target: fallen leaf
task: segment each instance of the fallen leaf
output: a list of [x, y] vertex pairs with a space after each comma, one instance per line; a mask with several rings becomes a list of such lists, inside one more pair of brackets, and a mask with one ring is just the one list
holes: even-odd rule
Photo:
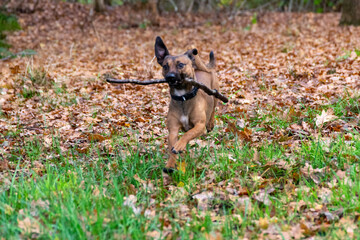
[[103, 141], [107, 139], [107, 137], [105, 137], [99, 134], [90, 134], [88, 137], [89, 141], [99, 141], [99, 142]]
[[147, 231], [146, 236], [153, 239], [160, 239], [161, 233], [158, 231], [150, 231], [152, 232], [148, 232]]
[[180, 162], [176, 165], [178, 165], [177, 168], [177, 169], [183, 173], [187, 172], [186, 171], [186, 166], [187, 166], [186, 162], [182, 161], [183, 162]]
[[126, 197], [124, 197], [124, 201], [123, 205], [131, 208], [133, 211], [135, 215], [139, 215], [141, 212], [141, 207], [137, 207], [136, 205], [137, 201], [137, 197], [134, 195], [130, 195]]
[[205, 233], [204, 235], [206, 240], [222, 240], [223, 238], [221, 233], [217, 232], [213, 232], [209, 233]]
[[7, 204], [3, 204], [4, 211], [6, 215], [11, 215], [14, 211], [14, 210], [11, 206]]
[[336, 174], [339, 178], [340, 179], [344, 179], [346, 175], [346, 172], [344, 171], [338, 170], [336, 173]]
[[197, 207], [201, 210], [206, 210], [208, 207], [209, 201], [215, 198], [213, 192], [206, 191], [195, 195], [193, 195], [193, 200], [194, 198], [197, 202]]
[[267, 229], [269, 225], [269, 220], [265, 217], [266, 218], [261, 218], [260, 216], [258, 223], [260, 228], [265, 229]]
[[30, 217], [26, 217], [22, 220], [19, 220], [18, 218], [18, 226], [23, 232], [28, 233], [35, 233], [39, 234], [40, 232], [40, 226], [37, 220], [29, 218]]
[[264, 189], [260, 189], [260, 190], [256, 192], [253, 196], [253, 198], [259, 202], [265, 204], [263, 205], [269, 206], [271, 203], [269, 196], [269, 192], [268, 192]]
[[330, 107], [327, 111], [323, 110], [321, 114], [322, 115], [317, 115], [316, 120], [315, 118], [316, 125], [317, 127], [322, 128], [323, 124], [327, 122], [329, 122], [337, 118], [338, 117], [334, 115], [334, 112]]

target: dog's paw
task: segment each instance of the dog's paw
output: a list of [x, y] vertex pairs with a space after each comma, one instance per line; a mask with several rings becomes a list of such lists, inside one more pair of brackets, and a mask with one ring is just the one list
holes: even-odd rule
[[179, 154], [183, 152], [181, 151], [176, 151], [174, 148], [174, 146], [171, 151], [173, 154]]
[[213, 124], [208, 124], [210, 125], [206, 126], [207, 132], [210, 132], [214, 129], [215, 125]]
[[183, 152], [182, 150], [176, 150], [174, 147], [173, 149], [172, 147], [171, 152], [175, 154], [179, 154]]
[[175, 171], [177, 170], [174, 168], [170, 168], [164, 167], [163, 170], [164, 173], [171, 174]]
[[176, 154], [181, 153], [185, 150], [186, 146], [186, 143], [184, 143], [180, 141], [176, 142], [174, 146], [171, 150], [172, 152]]

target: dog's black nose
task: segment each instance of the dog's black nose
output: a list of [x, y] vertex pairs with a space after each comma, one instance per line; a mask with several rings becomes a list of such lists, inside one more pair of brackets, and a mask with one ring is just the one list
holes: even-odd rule
[[176, 77], [175, 73], [170, 73], [166, 75], [165, 78], [169, 83], [174, 83], [176, 81]]

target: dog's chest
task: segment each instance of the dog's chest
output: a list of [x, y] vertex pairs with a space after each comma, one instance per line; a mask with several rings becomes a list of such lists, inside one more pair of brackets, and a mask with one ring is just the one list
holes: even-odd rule
[[174, 91], [174, 95], [179, 96], [185, 95], [186, 93], [185, 89], [175, 89]]
[[181, 115], [180, 117], [180, 121], [182, 125], [186, 132], [187, 131], [190, 129], [189, 120], [189, 116], [187, 115]]

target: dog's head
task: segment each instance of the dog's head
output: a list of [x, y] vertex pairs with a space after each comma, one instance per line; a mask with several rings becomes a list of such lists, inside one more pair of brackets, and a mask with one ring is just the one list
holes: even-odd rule
[[[170, 86], [174, 86], [174, 87], [182, 85], [186, 78], [194, 78], [194, 70], [192, 65], [192, 61], [189, 54], [186, 53], [181, 55], [174, 56], [170, 54], [162, 39], [158, 36], [155, 43], [155, 55], [159, 64], [163, 67], [163, 75], [168, 82]], [[197, 54], [197, 49], [195, 53]]]

